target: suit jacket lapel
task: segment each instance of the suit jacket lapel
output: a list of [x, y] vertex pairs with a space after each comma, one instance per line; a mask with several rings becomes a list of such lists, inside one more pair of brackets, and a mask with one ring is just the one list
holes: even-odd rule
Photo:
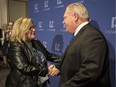
[[70, 47], [76, 39], [78, 39], [86, 28], [86, 27], [88, 24], [84, 26], [77, 34], [70, 42], [66, 49], [64, 53], [62, 62], [61, 63], [62, 66], [63, 61], [64, 60], [67, 53]]

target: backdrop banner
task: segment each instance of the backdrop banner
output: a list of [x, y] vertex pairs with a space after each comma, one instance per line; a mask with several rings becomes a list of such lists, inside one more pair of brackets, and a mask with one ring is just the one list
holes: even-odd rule
[[[90, 22], [96, 27], [99, 28], [106, 38], [109, 46], [110, 52], [110, 75], [112, 87], [115, 87], [115, 83], [116, 73], [115, 75], [116, 67], [115, 63], [116, 53], [115, 49], [116, 47], [115, 43], [116, 39], [116, 17], [115, 4], [116, 4], [115, 0], [29, 0], [28, 5], [28, 17], [32, 18], [36, 27], [36, 36], [50, 52], [60, 55], [63, 55], [63, 53], [65, 49], [69, 43], [71, 39], [71, 34], [69, 34], [65, 31], [65, 27], [62, 23], [63, 19], [63, 15], [66, 7], [67, 5], [73, 2], [80, 2], [84, 4], [87, 8], [90, 14], [91, 20]], [[50, 76], [50, 79], [51, 83], [46, 86], [48, 87], [58, 87], [59, 81], [59, 77], [61, 76]]]

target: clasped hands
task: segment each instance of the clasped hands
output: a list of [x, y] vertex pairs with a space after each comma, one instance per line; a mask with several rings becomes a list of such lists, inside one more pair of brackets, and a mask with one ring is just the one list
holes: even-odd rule
[[49, 69], [48, 75], [54, 76], [59, 74], [61, 72], [54, 66], [56, 65], [52, 65], [48, 66], [48, 71]]

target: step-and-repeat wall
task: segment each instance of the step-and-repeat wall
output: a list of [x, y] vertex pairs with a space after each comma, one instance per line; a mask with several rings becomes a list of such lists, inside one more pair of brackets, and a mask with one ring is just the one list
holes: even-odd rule
[[[62, 23], [63, 19], [63, 16], [66, 6], [71, 3], [76, 2], [80, 2], [84, 4], [87, 8], [89, 12], [91, 17], [91, 21], [90, 22], [95, 26], [100, 29], [105, 36], [108, 42], [109, 47], [110, 51], [110, 75], [112, 86], [113, 87], [115, 87], [115, 77], [116, 79], [115, 70], [116, 70], [115, 65], [115, 58], [116, 58], [115, 54], [116, 44], [115, 46], [116, 36], [116, 15], [115, 4], [116, 4], [115, 0], [29, 0], [28, 5], [28, 16], [33, 19], [34, 23], [36, 27], [36, 36], [44, 45], [48, 50], [49, 51], [59, 55], [63, 55], [63, 53], [66, 47], [69, 43], [71, 38], [71, 35], [66, 32], [65, 29], [65, 28]], [[59, 80], [59, 76], [50, 76], [50, 78], [51, 84], [47, 85], [47, 87], [58, 87]]]

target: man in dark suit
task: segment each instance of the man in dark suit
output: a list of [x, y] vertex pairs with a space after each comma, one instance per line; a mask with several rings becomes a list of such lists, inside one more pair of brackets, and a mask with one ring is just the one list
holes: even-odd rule
[[66, 27], [66, 31], [72, 34], [74, 34], [74, 38], [72, 39], [70, 43], [67, 47], [64, 54], [63, 60], [60, 67], [61, 76], [60, 81], [60, 87], [112, 87], [110, 86], [109, 73], [109, 66], [108, 51], [108, 47], [107, 42], [105, 38], [101, 32], [90, 24], [89, 21], [89, 15], [87, 10], [83, 4], [79, 3], [73, 3], [69, 5], [68, 5], [64, 14], [64, 18], [63, 23]]

